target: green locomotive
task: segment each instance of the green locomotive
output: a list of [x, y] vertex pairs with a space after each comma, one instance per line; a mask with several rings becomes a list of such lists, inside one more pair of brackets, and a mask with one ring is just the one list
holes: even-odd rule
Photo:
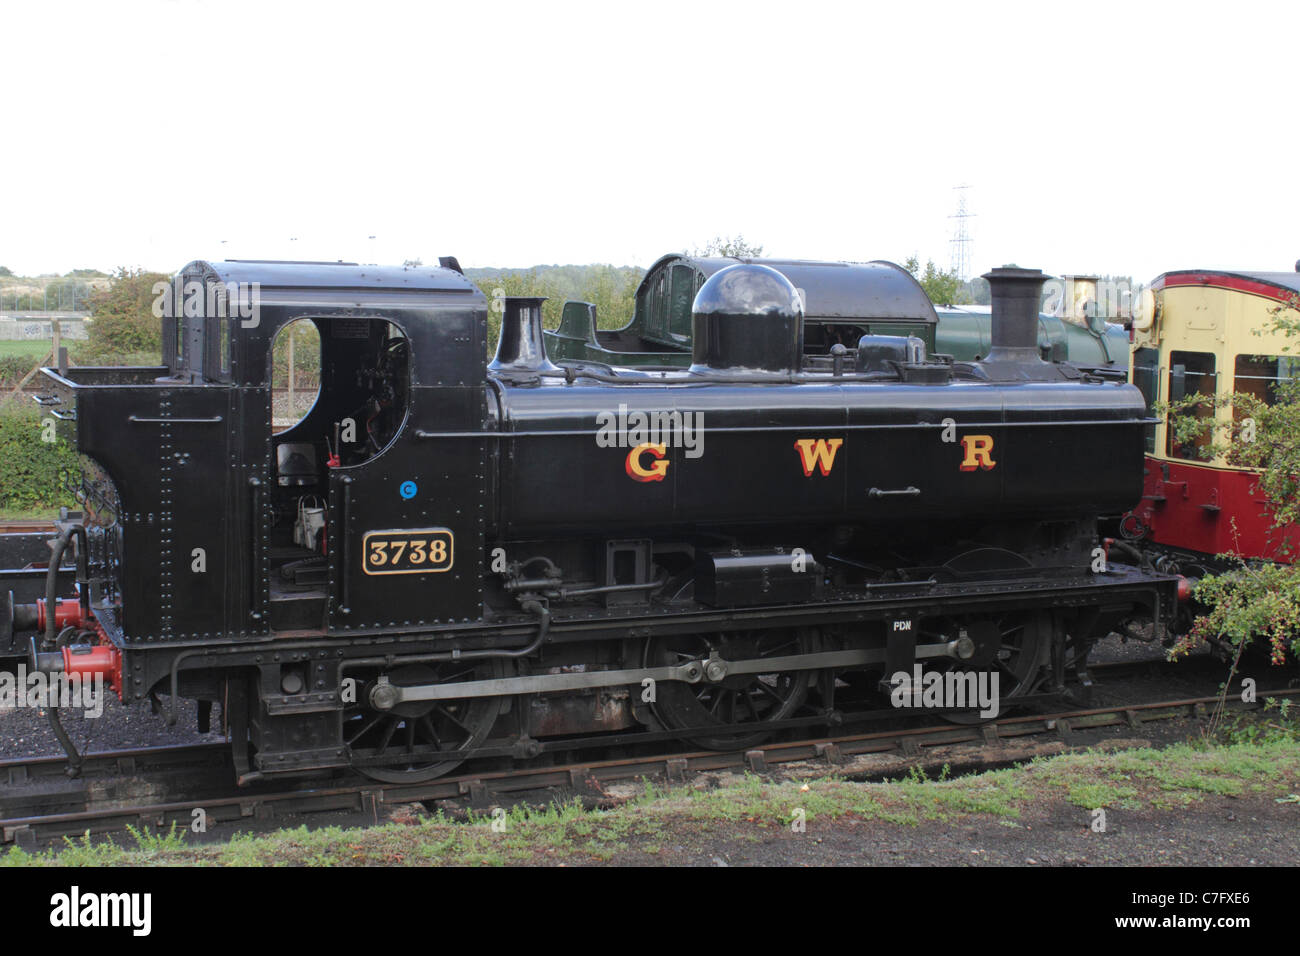
[[[804, 354], [825, 356], [836, 343], [853, 350], [863, 334], [914, 336], [924, 341], [927, 353], [949, 355], [958, 361], [977, 361], [986, 356], [991, 342], [991, 314], [988, 306], [943, 306], [937, 310], [914, 277], [899, 265], [884, 261], [853, 263], [827, 261], [709, 257], [669, 254], [655, 261], [638, 287], [632, 319], [620, 329], [600, 329], [594, 304], [575, 301], [565, 302], [559, 329], [544, 332], [547, 353], [553, 361], [574, 360], [595, 361], [614, 366], [688, 366], [691, 361], [691, 304], [697, 291], [712, 274], [738, 262], [756, 263], [776, 269], [788, 278], [804, 298], [805, 318]], [[1040, 313], [1039, 346], [1046, 358], [1099, 367], [1127, 365], [1128, 339], [1122, 326], [1095, 319], [1080, 322]]]

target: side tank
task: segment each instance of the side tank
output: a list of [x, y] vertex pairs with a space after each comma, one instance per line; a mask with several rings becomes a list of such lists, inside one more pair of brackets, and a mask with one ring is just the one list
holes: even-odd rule
[[693, 307], [693, 364], [688, 370], [663, 372], [572, 366], [566, 371], [519, 369], [497, 376], [496, 426], [501, 432], [494, 528], [489, 532], [509, 539], [557, 533], [604, 535], [698, 531], [757, 524], [888, 524], [973, 518], [1061, 519], [1124, 511], [1141, 496], [1144, 401], [1135, 387], [1101, 382], [1037, 357], [1036, 291], [1046, 277], [1030, 270], [996, 270], [987, 276], [995, 288], [995, 323], [1002, 347], [983, 364], [898, 366], [889, 372], [801, 372], [802, 315], [799, 296], [787, 279], [762, 265], [742, 264], [718, 272], [700, 289]]

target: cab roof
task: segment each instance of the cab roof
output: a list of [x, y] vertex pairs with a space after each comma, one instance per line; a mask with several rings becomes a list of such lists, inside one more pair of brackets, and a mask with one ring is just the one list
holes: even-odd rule
[[1162, 273], [1151, 282], [1152, 289], [1196, 285], [1220, 287], [1286, 301], [1294, 294], [1300, 294], [1300, 272], [1248, 272], [1213, 270], [1178, 270]]
[[201, 274], [228, 284], [249, 285], [256, 283], [263, 288], [292, 289], [318, 289], [401, 292], [479, 293], [478, 288], [456, 269], [439, 266], [386, 266], [339, 262], [259, 260], [235, 260], [213, 261], [194, 260], [179, 271], [182, 276]]

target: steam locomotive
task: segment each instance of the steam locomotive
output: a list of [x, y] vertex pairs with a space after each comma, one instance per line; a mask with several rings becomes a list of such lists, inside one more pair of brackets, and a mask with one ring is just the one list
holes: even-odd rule
[[[982, 362], [945, 361], [911, 336], [875, 335], [806, 355], [801, 295], [779, 271], [743, 262], [713, 273], [693, 297], [693, 362], [688, 368], [618, 367], [582, 360], [552, 364], [543, 347], [540, 299], [487, 300], [449, 257], [434, 268], [254, 261], [192, 262], [175, 276], [163, 318], [163, 367], [44, 369], [50, 392], [39, 400], [74, 435], [86, 466], [77, 486], [85, 517], [62, 523], [46, 570], [0, 571], [0, 666], [103, 677], [124, 702], [152, 697], [173, 721], [183, 700], [195, 701], [204, 731], [217, 703], [240, 781], [352, 769], [388, 782], [431, 779], [476, 754], [526, 761], [556, 742], [677, 738], [708, 748], [743, 748], [785, 729], [837, 722], [850, 701], [880, 707], [903, 674], [996, 678], [1002, 708], [1064, 693], [1068, 674], [1085, 676], [1090, 644], [1131, 616], [1167, 617], [1177, 602], [1178, 577], [1104, 562], [1096, 516], [1124, 512], [1142, 495], [1146, 404], [1139, 389], [1041, 358], [1037, 343], [1041, 271], [993, 270], [993, 347]], [[303, 318], [320, 330], [321, 388], [312, 409], [288, 431], [273, 431], [272, 358], [276, 332]], [[504, 313], [495, 361], [485, 363], [489, 307]], [[50, 711], [73, 765], [79, 756]]]

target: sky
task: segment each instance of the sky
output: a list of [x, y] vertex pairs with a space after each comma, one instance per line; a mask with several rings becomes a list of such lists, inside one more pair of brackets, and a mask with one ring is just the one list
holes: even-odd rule
[[275, 258], [397, 263], [454, 254], [465, 267], [601, 262], [646, 266], [660, 255], [740, 233], [773, 256], [854, 260], [920, 258], [948, 266], [959, 185], [966, 185], [973, 274], [1010, 262], [1055, 273], [1124, 274], [1143, 280], [1173, 268], [1291, 270], [1300, 256], [1300, 129], [1294, 56], [1300, 5], [1275, 3], [819, 3], [586, 3], [212, 2], [200, 0], [76, 4], [45, 0], [5, 0], [0, 16], [5, 119], [0, 136], [0, 262], [20, 275], [125, 266], [174, 271], [192, 259]]

